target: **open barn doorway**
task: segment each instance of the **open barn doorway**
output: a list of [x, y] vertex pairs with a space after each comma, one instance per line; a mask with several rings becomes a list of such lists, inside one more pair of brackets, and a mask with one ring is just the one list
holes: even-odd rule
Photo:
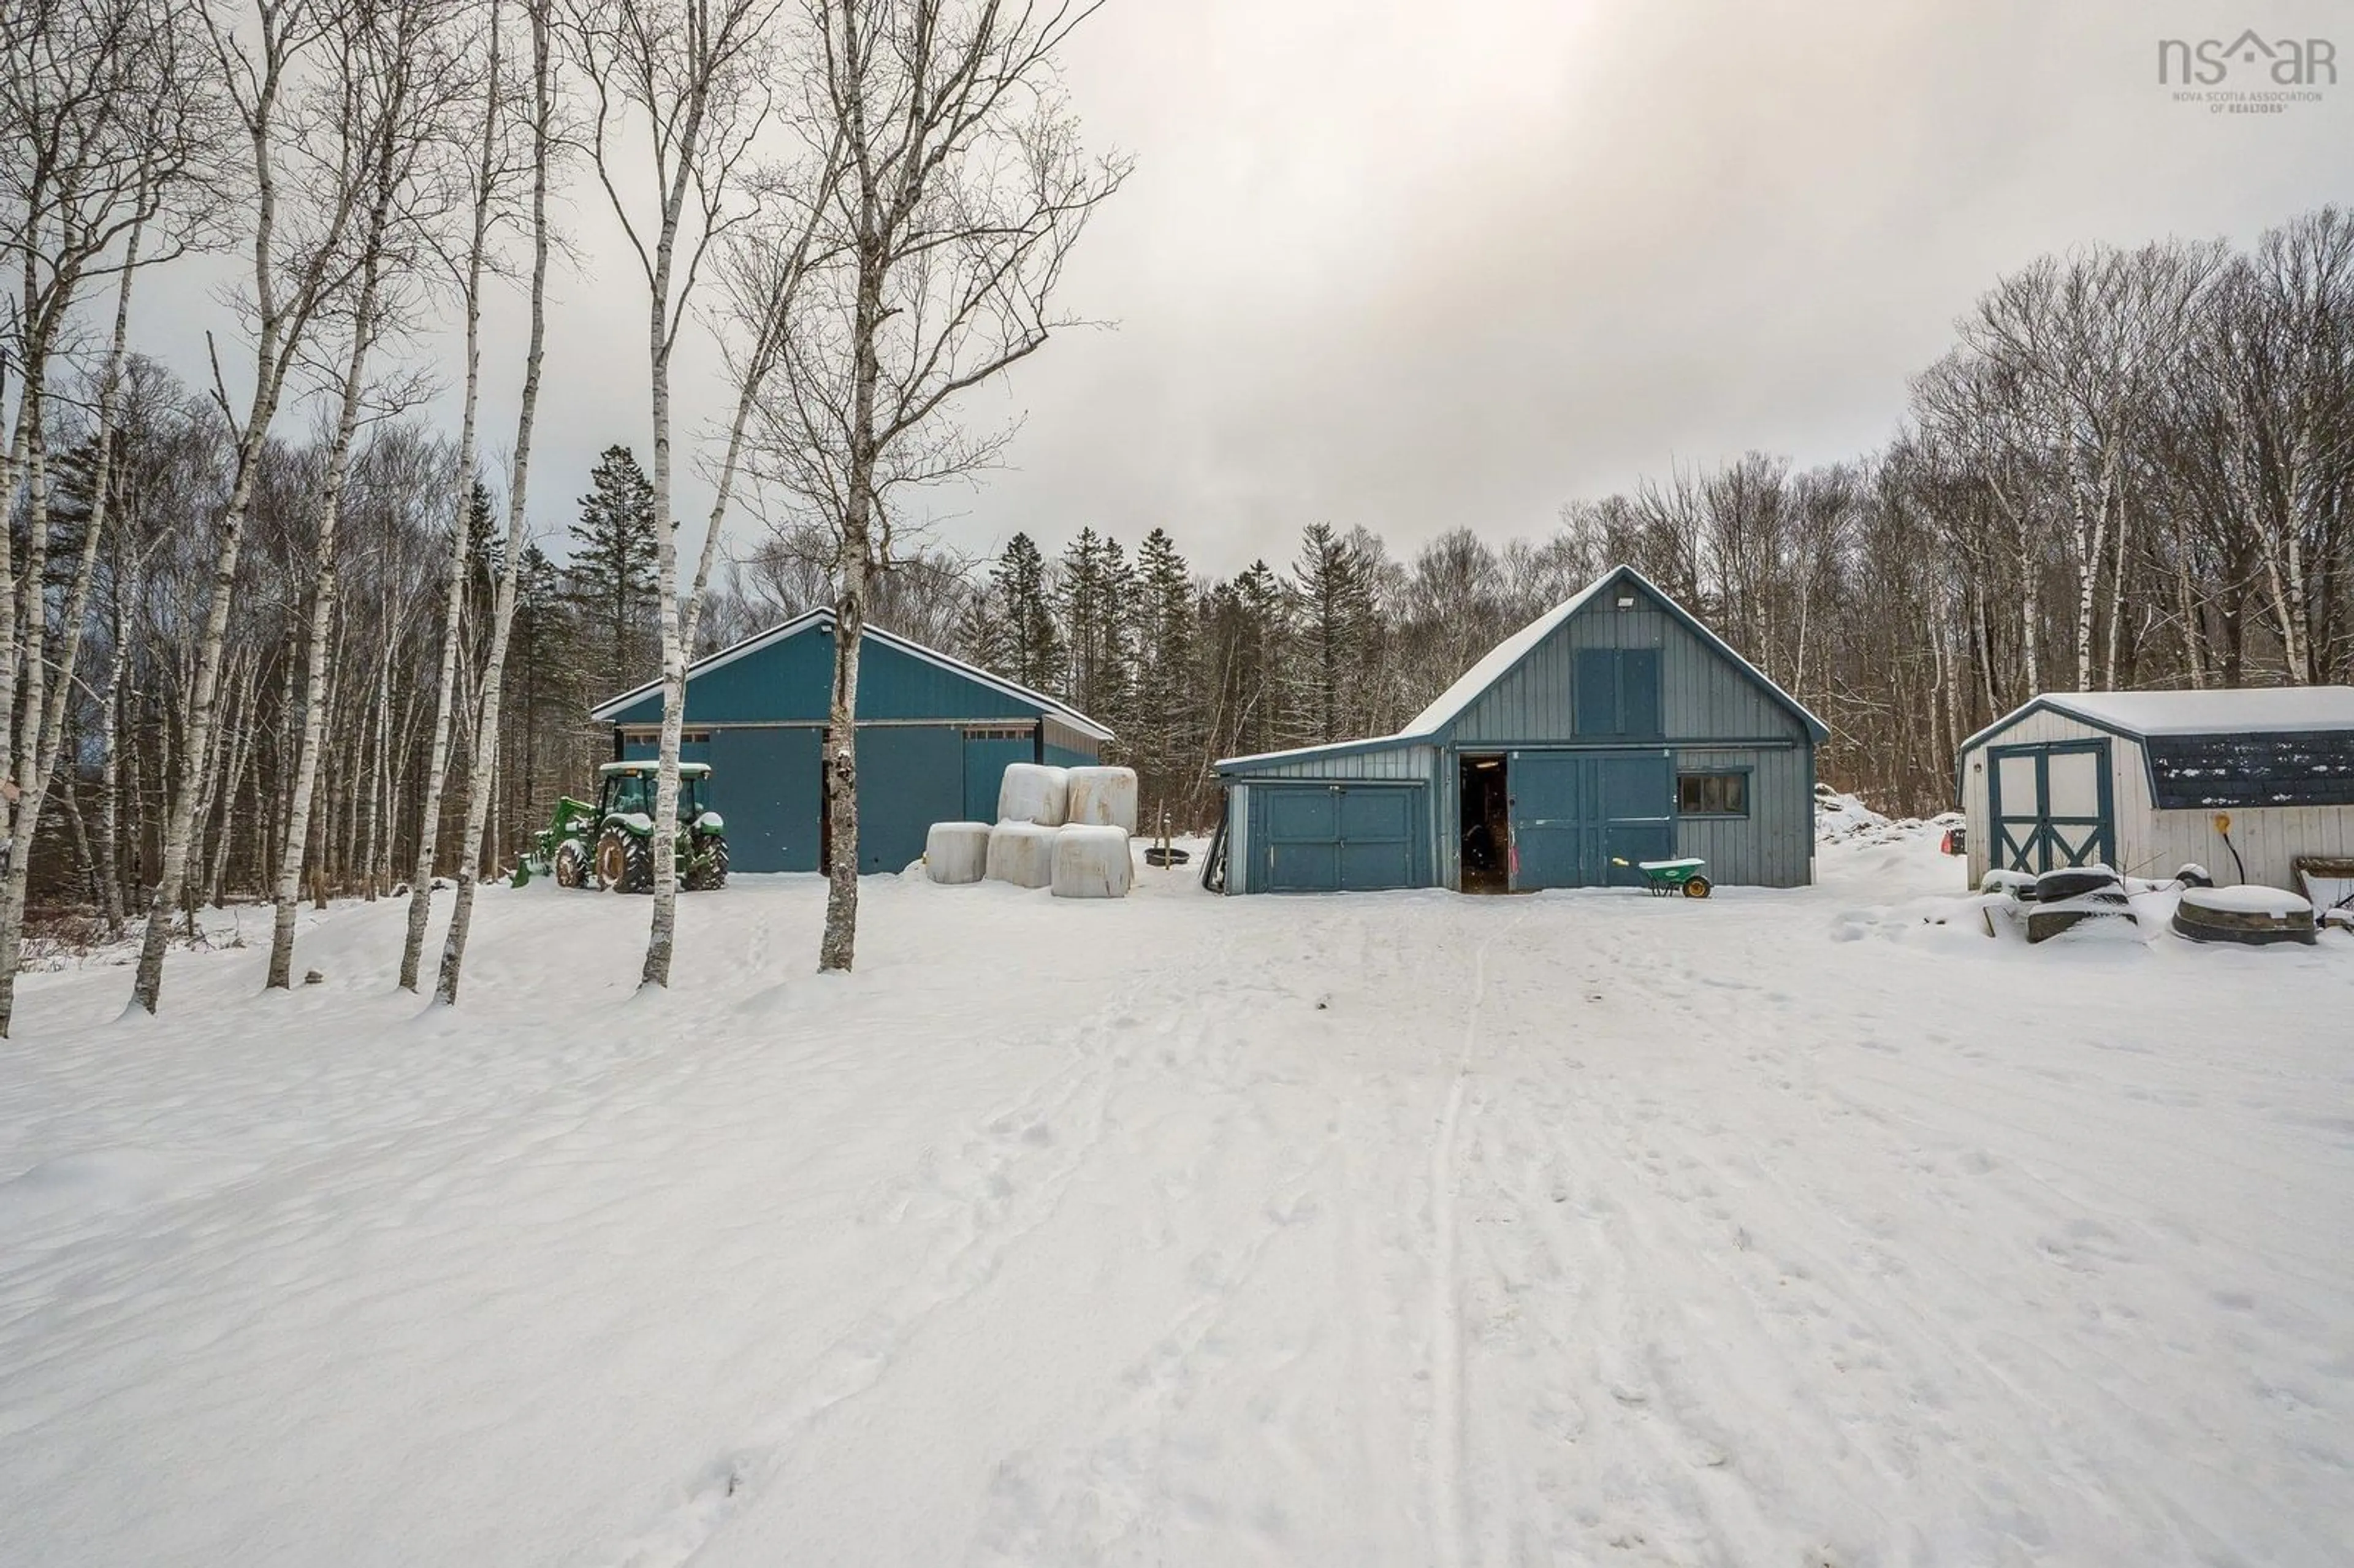
[[1459, 832], [1460, 890], [1467, 894], [1506, 893], [1511, 888], [1510, 810], [1507, 758], [1500, 755], [1464, 755], [1459, 760]]

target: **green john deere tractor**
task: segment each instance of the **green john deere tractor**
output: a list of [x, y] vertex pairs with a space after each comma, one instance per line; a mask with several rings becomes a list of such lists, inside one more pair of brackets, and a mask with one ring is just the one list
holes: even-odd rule
[[[609, 763], [599, 767], [599, 795], [595, 804], [568, 796], [558, 798], [551, 827], [538, 832], [525, 867], [526, 874], [552, 874], [558, 885], [643, 894], [653, 889], [653, 815], [659, 764], [648, 759]], [[729, 865], [723, 817], [709, 806], [709, 765], [681, 762], [674, 853], [679, 885], [692, 891], [724, 887]]]

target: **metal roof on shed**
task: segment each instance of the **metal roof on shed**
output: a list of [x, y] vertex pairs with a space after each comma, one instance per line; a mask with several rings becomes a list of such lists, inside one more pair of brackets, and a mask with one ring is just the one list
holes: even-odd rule
[[2033, 711], [2056, 711], [2128, 737], [2321, 732], [2354, 728], [2354, 685], [2041, 694], [1964, 741], [1965, 752], [1997, 735]]
[[[1056, 697], [1033, 690], [877, 626], [866, 626], [864, 638], [1038, 709], [1042, 715], [1052, 717], [1097, 740], [1112, 740], [1112, 731]], [[813, 630], [831, 630], [836, 621], [832, 610], [821, 606], [693, 662], [686, 672], [688, 681]], [[662, 690], [657, 679], [606, 700], [590, 711], [592, 719], [612, 721], [631, 705]]]

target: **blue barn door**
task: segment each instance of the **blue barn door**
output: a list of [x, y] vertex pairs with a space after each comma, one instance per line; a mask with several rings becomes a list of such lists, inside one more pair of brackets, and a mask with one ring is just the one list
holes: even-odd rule
[[941, 726], [860, 726], [857, 735], [859, 869], [862, 874], [898, 873], [924, 854], [929, 827], [935, 822], [961, 820], [966, 811], [962, 728]]
[[820, 731], [810, 727], [744, 727], [716, 728], [710, 746], [713, 801], [726, 820], [732, 871], [749, 873], [816, 871], [819, 831]]
[[1423, 791], [1414, 785], [1305, 783], [1254, 783], [1251, 792], [1255, 819], [1249, 833], [1260, 863], [1256, 885], [1268, 892], [1366, 891], [1417, 885], [1416, 844]]
[[1661, 751], [1513, 752], [1508, 761], [1508, 787], [1511, 798], [1513, 889], [1638, 885], [1642, 880], [1632, 863], [1668, 858], [1674, 853], [1672, 754]]

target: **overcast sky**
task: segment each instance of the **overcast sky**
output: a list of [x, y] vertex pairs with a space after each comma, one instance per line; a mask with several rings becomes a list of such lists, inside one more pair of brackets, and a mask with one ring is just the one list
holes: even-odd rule
[[[1288, 561], [1303, 524], [1368, 524], [1401, 553], [1457, 524], [1498, 539], [1549, 532], [1562, 503], [1756, 447], [1811, 463], [1881, 444], [1902, 416], [1906, 379], [1947, 345], [1951, 320], [1999, 273], [2054, 249], [2175, 236], [2250, 239], [2271, 222], [2349, 195], [2354, 144], [2354, 8], [2254, 0], [2232, 5], [1694, 0], [1113, 0], [1074, 41], [1066, 78], [1091, 145], [1131, 154], [1136, 172], [1085, 237], [1066, 281], [1069, 308], [1118, 324], [1059, 336], [971, 412], [1023, 421], [1002, 470], [937, 500], [943, 542], [979, 554], [1025, 529], [1051, 550], [1088, 524], [1130, 541], [1165, 524], [1200, 569], [1225, 574], [1258, 556]], [[603, 444], [647, 446], [641, 291], [581, 181], [568, 214], [583, 264], [558, 282], [534, 491], [543, 527], [559, 534]], [[2156, 78], [2160, 37], [2232, 36], [2250, 25], [2272, 36], [2335, 37], [2347, 56], [2345, 84], [2281, 115], [2225, 115], [2175, 100]], [[184, 282], [163, 291], [151, 338], [194, 374], [215, 309]], [[492, 418], [508, 429], [521, 305], [510, 304], [493, 331]], [[713, 356], [698, 349], [682, 366], [684, 408], [703, 425], [721, 411]], [[679, 511], [699, 520], [708, 493], [690, 483]]]

